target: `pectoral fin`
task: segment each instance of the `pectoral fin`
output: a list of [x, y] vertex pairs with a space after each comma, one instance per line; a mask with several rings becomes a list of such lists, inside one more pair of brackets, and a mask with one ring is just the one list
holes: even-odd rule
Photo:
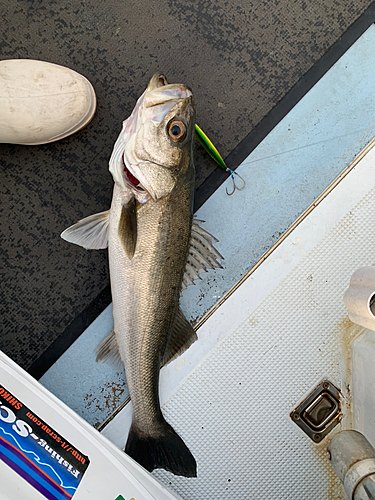
[[136, 205], [136, 201], [133, 197], [128, 203], [122, 206], [122, 208], [118, 230], [118, 235], [124, 249], [129, 259], [132, 259], [135, 251], [137, 239], [137, 228]]
[[167, 345], [166, 350], [162, 359], [161, 366], [164, 366], [179, 356], [193, 344], [198, 339], [195, 331], [184, 315], [179, 307], [175, 320], [171, 336]]
[[92, 215], [81, 220], [61, 233], [62, 238], [67, 241], [81, 246], [86, 249], [103, 249], [108, 247], [108, 231], [110, 210]]

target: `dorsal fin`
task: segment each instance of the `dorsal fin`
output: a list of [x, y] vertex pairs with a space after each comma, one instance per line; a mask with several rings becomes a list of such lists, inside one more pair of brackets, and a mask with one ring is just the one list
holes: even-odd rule
[[179, 356], [193, 344], [198, 339], [195, 331], [184, 315], [180, 308], [178, 308], [173, 327], [172, 333], [167, 345], [161, 364], [162, 367]]
[[214, 242], [218, 242], [218, 240], [208, 232], [198, 225], [204, 221], [194, 219], [192, 226], [189, 252], [182, 285], [182, 290], [186, 288], [188, 285], [193, 284], [194, 280], [199, 279], [201, 274], [209, 269], [222, 268], [222, 266], [218, 260], [223, 259], [222, 255], [217, 250], [213, 245]]

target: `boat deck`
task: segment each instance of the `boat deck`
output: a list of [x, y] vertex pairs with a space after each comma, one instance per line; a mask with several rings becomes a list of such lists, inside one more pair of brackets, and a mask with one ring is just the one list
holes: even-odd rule
[[[185, 499], [235, 498], [323, 500], [344, 498], [341, 487], [325, 456], [325, 441], [315, 445], [288, 416], [315, 386], [326, 379], [342, 391], [343, 419], [340, 428], [352, 426], [350, 383], [350, 342], [361, 330], [349, 322], [342, 300], [352, 272], [363, 265], [374, 265], [375, 234], [372, 228], [375, 181], [375, 150], [370, 150], [375, 133], [375, 10], [373, 2], [361, 2], [352, 18], [340, 3], [341, 15], [327, 16], [332, 3], [325, 2], [325, 15], [317, 13], [318, 47], [303, 47], [303, 33], [312, 14], [308, 11], [293, 41], [275, 28], [283, 17], [281, 10], [267, 35], [268, 70], [258, 66], [263, 56], [252, 47], [244, 64], [234, 41], [221, 48], [216, 34], [206, 35], [186, 55], [193, 68], [205, 66], [202, 61], [192, 64], [203, 43], [210, 67], [190, 73], [198, 105], [198, 121], [231, 166], [246, 180], [246, 188], [227, 197], [232, 181], [197, 148], [196, 216], [206, 221], [204, 227], [219, 239], [217, 247], [225, 259], [223, 268], [203, 274], [202, 279], [182, 293], [181, 308], [197, 330], [199, 340], [186, 353], [161, 371], [161, 397], [165, 414], [193, 452], [198, 462], [198, 480], [186, 480], [158, 470], [155, 475]], [[82, 58], [86, 51], [78, 47], [74, 68], [91, 78], [98, 93], [99, 111], [87, 130], [53, 145], [30, 148], [1, 145], [6, 193], [4, 233], [13, 235], [4, 242], [7, 270], [3, 283], [4, 331], [0, 348], [60, 399], [118, 446], [123, 448], [132, 413], [124, 371], [116, 372], [107, 364], [95, 364], [95, 348], [113, 329], [106, 252], [87, 252], [55, 238], [69, 223], [109, 207], [112, 181], [107, 171], [107, 161], [118, 130], [112, 125], [125, 119], [144, 86], [146, 60], [130, 71], [128, 93], [110, 79], [111, 71], [129, 71], [118, 51], [110, 65], [99, 43], [83, 65]], [[124, 12], [113, 35], [114, 17], [118, 8], [110, 1], [102, 27], [108, 36], [122, 36]], [[168, 16], [179, 19], [186, 31], [180, 35], [186, 43], [194, 39], [190, 18], [178, 4]], [[158, 60], [172, 80], [187, 77], [189, 72], [158, 53]], [[271, 36], [289, 43], [284, 62], [272, 59]], [[93, 7], [91, 19], [86, 12], [84, 38], [100, 17]], [[31, 57], [30, 52], [13, 48], [6, 57]], [[234, 77], [226, 87], [222, 81], [221, 72]], [[64, 7], [50, 8], [64, 20]], [[72, 66], [66, 47], [62, 47], [66, 63]], [[28, 8], [33, 16], [42, 11], [35, 6]], [[44, 41], [37, 57], [47, 55]], [[13, 174], [26, 164], [22, 177]], [[250, 37], [249, 26], [239, 34]], [[322, 33], [330, 18], [330, 32]], [[96, 60], [95, 73], [90, 66], [90, 60]], [[225, 26], [219, 16], [216, 27]], [[50, 36], [57, 48], [57, 36]], [[24, 8], [14, 15], [24, 16]]]
[[[197, 217], [206, 221], [204, 227], [219, 239], [218, 249], [225, 258], [223, 270], [210, 271], [202, 275], [202, 280], [184, 290], [181, 300], [182, 309], [193, 324], [199, 325], [205, 317], [248, 272], [263, 261], [275, 244], [279, 244], [286, 232], [342, 172], [347, 170], [351, 162], [375, 136], [375, 81], [372, 66], [375, 62], [375, 26], [371, 26], [364, 34], [285, 117], [244, 161], [236, 170], [247, 182], [246, 189], [229, 197], [224, 190], [232, 188], [230, 178], [197, 210]], [[79, 338], [40, 379], [42, 383], [88, 421], [98, 428], [129, 397], [124, 372], [117, 373], [107, 364], [95, 364], [95, 347], [113, 330], [112, 307], [108, 306]], [[317, 227], [314, 232], [321, 232]]]

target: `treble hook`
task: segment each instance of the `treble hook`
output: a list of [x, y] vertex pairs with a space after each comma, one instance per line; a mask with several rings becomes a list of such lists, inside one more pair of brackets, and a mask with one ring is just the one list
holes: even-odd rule
[[[245, 180], [236, 172], [228, 168], [226, 168], [226, 171], [229, 172], [232, 179], [233, 185], [233, 190], [230, 192], [228, 192], [228, 188], [226, 188], [226, 192], [228, 196], [230, 196], [234, 194], [235, 190], [241, 191], [245, 188], [246, 184]], [[243, 184], [241, 188], [236, 185], [234, 175], [238, 175], [236, 176], [239, 177]]]

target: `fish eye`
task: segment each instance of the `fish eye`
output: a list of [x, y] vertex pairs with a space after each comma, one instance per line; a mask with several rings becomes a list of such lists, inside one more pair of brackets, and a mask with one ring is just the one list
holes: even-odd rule
[[184, 123], [180, 121], [173, 121], [168, 124], [168, 134], [172, 141], [175, 142], [181, 142], [185, 139], [186, 135], [186, 127]]

